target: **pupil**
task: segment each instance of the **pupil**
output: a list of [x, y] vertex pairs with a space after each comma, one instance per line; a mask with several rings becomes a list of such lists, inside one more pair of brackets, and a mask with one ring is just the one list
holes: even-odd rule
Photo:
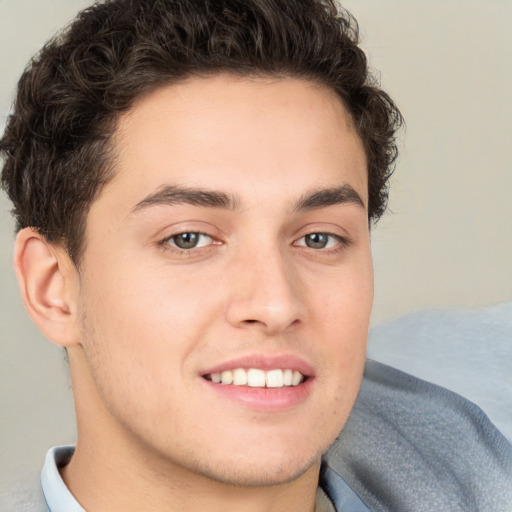
[[314, 234], [307, 235], [306, 238], [306, 245], [311, 248], [317, 248], [315, 249], [323, 248], [327, 245], [328, 239], [327, 235], [320, 233], [312, 233]]
[[193, 248], [197, 245], [198, 239], [198, 233], [184, 233], [177, 235], [174, 240], [175, 244], [180, 248], [185, 249], [189, 248]]

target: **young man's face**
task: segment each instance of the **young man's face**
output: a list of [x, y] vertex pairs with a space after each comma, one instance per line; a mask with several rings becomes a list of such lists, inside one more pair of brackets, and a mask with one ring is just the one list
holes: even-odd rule
[[116, 454], [131, 452], [154, 464], [184, 472], [198, 473], [222, 481], [246, 485], [283, 482], [296, 477], [316, 463], [345, 423], [357, 393], [363, 369], [373, 285], [367, 213], [367, 177], [365, 153], [338, 97], [329, 89], [301, 80], [242, 79], [223, 75], [209, 78], [196, 78], [161, 88], [140, 99], [120, 121], [113, 143], [117, 152], [116, 175], [93, 204], [87, 219], [86, 248], [81, 262], [79, 303], [81, 348], [69, 351], [78, 405], [79, 436], [99, 432]]

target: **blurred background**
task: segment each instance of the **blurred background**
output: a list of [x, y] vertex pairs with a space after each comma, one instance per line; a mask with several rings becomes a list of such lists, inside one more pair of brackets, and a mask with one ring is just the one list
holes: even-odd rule
[[[423, 3], [417, 0], [348, 0], [342, 4], [355, 15], [361, 26], [362, 44], [383, 85], [400, 107], [408, 124], [401, 136], [401, 155], [392, 183], [390, 210], [372, 232], [376, 288], [373, 323], [377, 331], [394, 319], [411, 312], [423, 310], [476, 310], [512, 300], [512, 30], [512, 3], [508, 0], [435, 0]], [[63, 351], [41, 337], [23, 309], [12, 269], [13, 225], [5, 193], [0, 192], [0, 461], [0, 491], [15, 490], [20, 481], [39, 472], [47, 447], [74, 442], [75, 431], [70, 383]], [[17, 80], [31, 56], [54, 33], [90, 2], [81, 0], [0, 0], [0, 132], [4, 128]], [[419, 363], [427, 364], [428, 350]]]

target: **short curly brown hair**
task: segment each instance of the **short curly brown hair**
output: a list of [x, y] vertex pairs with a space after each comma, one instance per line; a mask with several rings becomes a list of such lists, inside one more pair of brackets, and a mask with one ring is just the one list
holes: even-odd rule
[[349, 13], [336, 6], [335, 0], [106, 0], [82, 11], [71, 25], [43, 47], [31, 62], [20, 79], [13, 111], [0, 144], [0, 152], [4, 160], [1, 183], [12, 201], [18, 229], [29, 226], [38, 230], [49, 242], [63, 244], [76, 264], [83, 249], [85, 222], [90, 205], [113, 175], [110, 140], [120, 113], [127, 111], [138, 96], [162, 84], [175, 83], [188, 77], [226, 71], [240, 75], [292, 76], [316, 81], [334, 89], [343, 100], [367, 152], [370, 221], [376, 221], [386, 209], [389, 180], [397, 154], [396, 131], [402, 123], [401, 114], [388, 95], [379, 88], [369, 70], [364, 52], [359, 47], [358, 24]]

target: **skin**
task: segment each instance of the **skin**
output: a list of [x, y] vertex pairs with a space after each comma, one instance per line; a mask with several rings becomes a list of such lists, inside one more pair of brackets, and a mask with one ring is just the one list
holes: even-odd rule
[[[22, 230], [17, 241], [16, 266], [26, 306], [47, 337], [68, 349], [78, 421], [78, 440], [75, 456], [61, 474], [72, 492], [86, 510], [309, 510], [313, 510], [321, 457], [345, 423], [354, 402], [362, 375], [373, 292], [373, 280], [367, 212], [367, 167], [363, 147], [339, 98], [328, 88], [299, 79], [244, 78], [220, 75], [162, 87], [139, 99], [119, 121], [114, 139], [116, 175], [92, 205], [87, 217], [86, 244], [78, 272], [60, 247], [50, 246], [33, 230]], [[259, 410], [213, 391], [201, 375], [206, 369], [246, 355], [298, 357], [313, 368], [308, 395], [292, 406], [273, 411]], [[233, 199], [229, 207], [204, 206], [154, 197], [164, 186], [217, 191]], [[362, 199], [300, 208], [300, 200], [318, 190], [343, 187], [350, 187]], [[202, 232], [199, 247], [179, 251], [174, 235], [185, 232]], [[308, 247], [311, 233], [329, 233], [327, 248]]]

